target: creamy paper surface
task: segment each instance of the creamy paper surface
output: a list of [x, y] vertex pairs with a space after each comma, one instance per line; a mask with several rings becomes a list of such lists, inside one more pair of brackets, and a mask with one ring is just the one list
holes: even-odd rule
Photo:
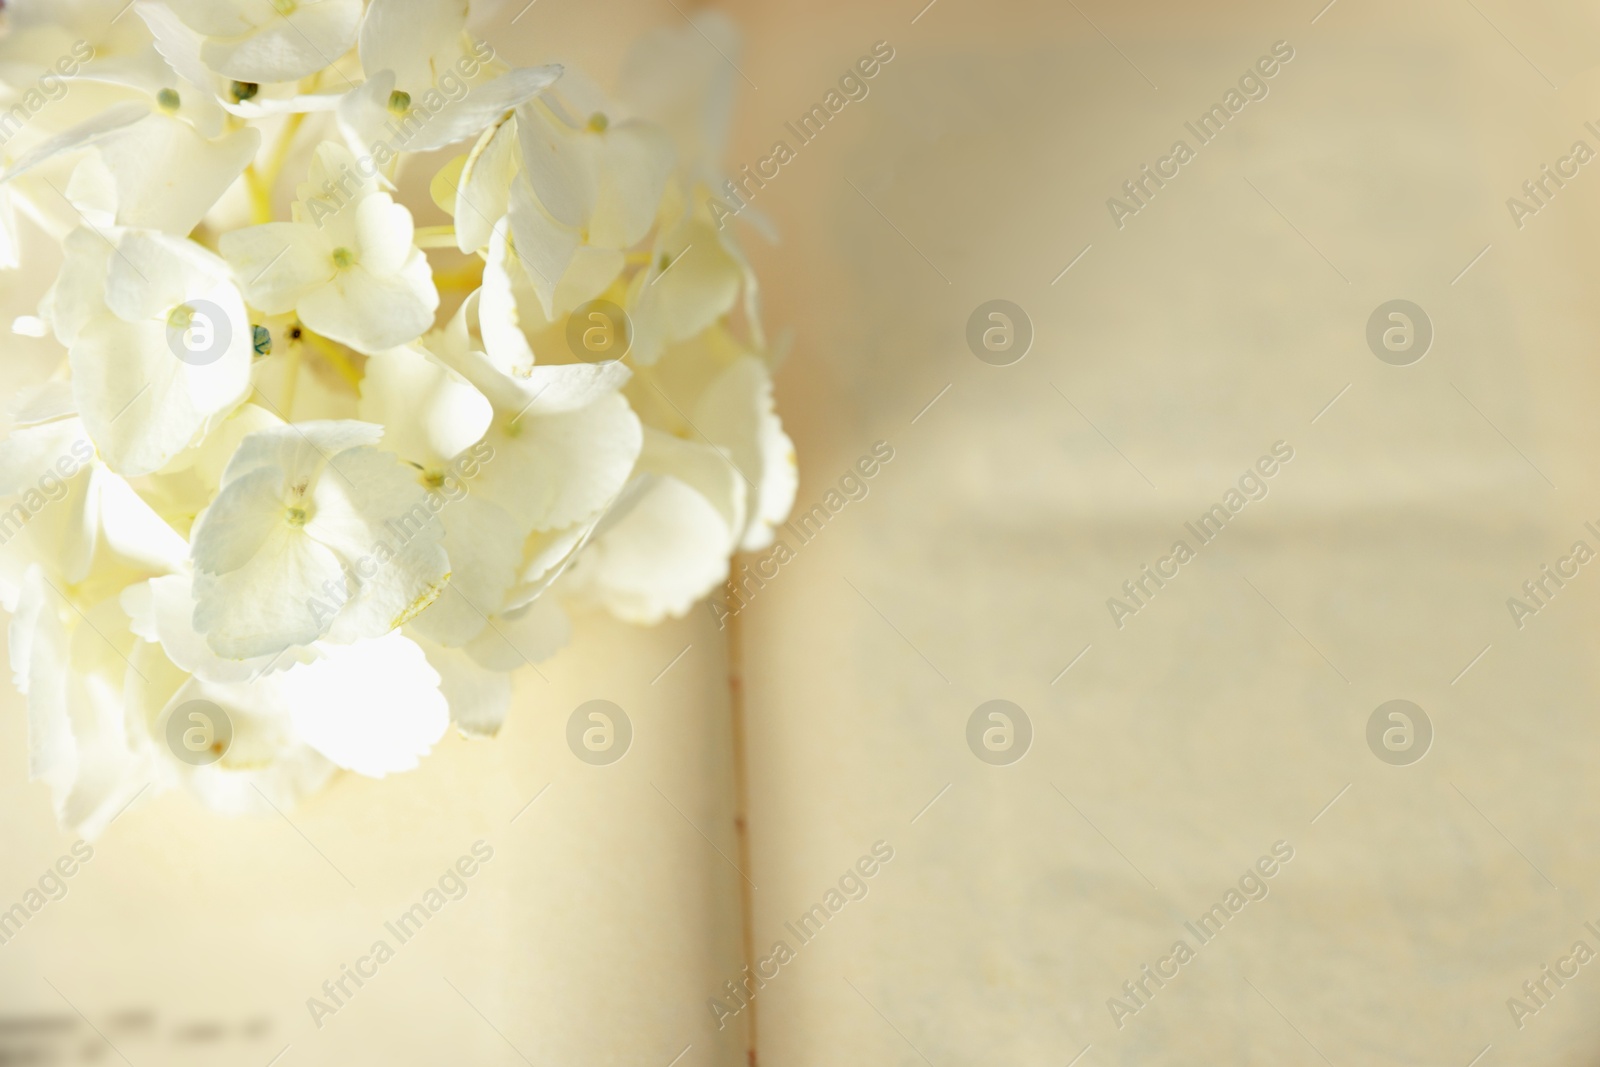
[[[945, 0], [925, 11], [839, 8], [827, 19], [755, 6], [761, 113], [740, 145], [753, 158], [877, 39], [892, 41], [897, 56], [755, 200], [787, 238], [759, 255], [776, 321], [800, 322], [796, 353], [778, 379], [804, 465], [799, 512], [854, 488], [842, 478], [880, 439], [895, 455], [741, 611], [748, 657], [757, 943], [781, 938], [872, 840], [891, 841], [896, 856], [759, 995], [762, 1063], [1198, 1063], [1469, 1063], [1590, 1064], [1600, 1052], [1600, 974], [1567, 958], [1578, 940], [1600, 951], [1596, 860], [1596, 564], [1588, 564], [1519, 629], [1505, 603], [1580, 540], [1599, 550], [1594, 299], [1598, 178], [1586, 167], [1518, 230], [1504, 202], [1581, 139], [1600, 150], [1595, 15], [1577, 5], [1333, 5], [1204, 5], [966, 5]], [[962, 338], [970, 312], [994, 297], [1020, 304], [1036, 330], [1027, 358], [1006, 368], [981, 364]], [[1378, 361], [1363, 336], [1372, 310], [1397, 297], [1420, 304], [1436, 329], [1427, 357], [1404, 368]], [[1395, 697], [1423, 707], [1435, 731], [1429, 754], [1409, 767], [1382, 763], [1366, 745], [1368, 717]], [[1020, 763], [986, 766], [966, 747], [968, 717], [996, 697], [1022, 707], [1035, 735]], [[1186, 129], [1280, 40], [1295, 52], [1207, 145]], [[1294, 453], [1208, 545], [1186, 530], [1279, 442]], [[1105, 202], [1182, 137], [1195, 155], [1118, 228]], [[1119, 628], [1105, 602], [1183, 539], [1196, 553]], [[1548, 964], [1578, 971], [1518, 1025], [1506, 1003]], [[1232, 892], [1240, 906], [1208, 942], [1186, 928]]]
[[[724, 1066], [742, 1058], [742, 1033], [712, 1028], [700, 998], [740, 968], [738, 876], [718, 852], [734, 853], [725, 661], [713, 627], [699, 618], [647, 632], [591, 618], [578, 645], [519, 677], [514, 713], [496, 742], [465, 742], [451, 734], [416, 772], [376, 782], [348, 774], [285, 818], [227, 820], [210, 814], [179, 792], [134, 805], [97, 843], [61, 898], [48, 904], [0, 949], [0, 1046], [10, 1055], [116, 1058], [95, 1028], [134, 1064], [266, 1063], [287, 1047], [280, 1064], [666, 1062], [692, 1044], [680, 1063]], [[55, 830], [47, 794], [13, 769], [3, 779], [8, 847], [3, 898], [9, 907], [73, 842]], [[611, 700], [627, 712], [635, 732], [627, 755], [609, 767], [584, 765], [566, 746], [567, 719], [573, 708], [595, 698]], [[372, 954], [380, 940], [393, 951], [330, 1016], [308, 1008], [308, 999], [336, 1004], [321, 987]], [[446, 879], [441, 904], [421, 926], [397, 924], [413, 905], [438, 906], [441, 876], [492, 851], [468, 878]], [[2, 729], [7, 752], [25, 752], [25, 715], [9, 694]], [[658, 682], [654, 678], [686, 645], [693, 646]]]

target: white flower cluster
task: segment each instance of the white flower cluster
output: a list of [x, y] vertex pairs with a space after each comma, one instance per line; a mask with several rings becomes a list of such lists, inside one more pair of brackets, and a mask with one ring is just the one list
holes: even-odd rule
[[705, 213], [729, 117], [731, 28], [716, 17], [646, 37], [630, 56], [614, 99], [568, 67], [510, 67], [475, 32], [478, 0], [14, 0], [0, 14], [0, 267], [30, 269], [16, 219], [28, 218], [62, 250], [58, 275], [27, 325], [60, 345], [57, 364], [12, 398], [0, 459], [0, 602], [9, 612], [13, 681], [28, 699], [31, 774], [52, 786], [62, 822], [93, 834], [143, 789], [182, 786], [222, 813], [270, 811], [317, 789], [339, 768], [377, 777], [414, 767], [448, 728], [492, 736], [509, 710], [512, 670], [552, 654], [570, 635], [566, 607], [592, 604], [641, 625], [682, 613], [726, 579], [730, 554], [767, 546], [794, 501], [793, 449], [776, 416], [754, 280], [740, 248]]

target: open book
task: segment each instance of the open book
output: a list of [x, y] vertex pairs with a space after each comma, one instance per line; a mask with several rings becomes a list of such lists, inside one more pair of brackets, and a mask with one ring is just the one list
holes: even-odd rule
[[[1581, 4], [1107, 3], [909, 4], [735, 5], [747, 42], [733, 165], [763, 176], [729, 225], [774, 225], [783, 243], [755, 249], [771, 326], [795, 330], [778, 395], [803, 471], [795, 514], [774, 550], [739, 560], [728, 591], [651, 631], [581, 617], [573, 646], [518, 677], [515, 710], [495, 743], [448, 738], [417, 772], [377, 782], [350, 776], [281, 818], [224, 820], [177, 793], [135, 802], [92, 844], [59, 833], [44, 789], [24, 781], [25, 718], [15, 694], [0, 696], [0, 1063], [631, 1065], [650, 1067], [857, 1064], [1580, 1064], [1600, 1056], [1600, 785], [1600, 671], [1600, 437], [1594, 235], [1600, 232], [1600, 16]], [[543, 3], [507, 25], [505, 49], [542, 34], [595, 56], [672, 9]], [[843, 82], [869, 56], [878, 73]]]

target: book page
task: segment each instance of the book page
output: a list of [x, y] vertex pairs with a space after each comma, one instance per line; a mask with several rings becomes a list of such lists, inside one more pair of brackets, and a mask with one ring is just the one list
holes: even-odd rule
[[[25, 918], [0, 928], [0, 1050], [13, 1062], [210, 1064], [229, 1062], [296, 1064], [592, 1062], [601, 1056], [630, 1061], [728, 1066], [744, 1061], [743, 1029], [716, 1030], [703, 1010], [703, 991], [738, 975], [742, 960], [725, 659], [715, 625], [698, 618], [648, 631], [587, 617], [573, 646], [518, 676], [512, 712], [498, 740], [468, 742], [450, 733], [416, 771], [377, 781], [346, 774], [295, 810], [261, 818], [227, 818], [207, 812], [181, 791], [139, 799], [93, 843], [57, 831], [47, 789], [25, 781], [26, 715], [16, 694], [5, 694], [0, 739], [15, 758], [1, 777], [6, 843], [0, 910], [23, 904]], [[612, 709], [611, 763], [587, 762], [568, 744], [569, 718], [595, 699], [622, 709], [631, 738]]]
[[[757, 250], [773, 320], [796, 326], [794, 351], [778, 380], [804, 474], [785, 553], [755, 558], [727, 606], [745, 647], [758, 989], [734, 1018], [755, 1020], [761, 1064], [1589, 1063], [1600, 1049], [1595, 777], [1600, 484], [1596, 480], [1596, 182], [1596, 16], [1577, 4], [964, 4], [747, 8], [761, 86], [735, 147], [766, 179], [747, 204], [773, 221], [783, 243]], [[894, 51], [858, 93], [843, 77], [876, 48]], [[802, 120], [836, 88], [851, 97], [816, 130]], [[775, 140], [795, 150], [772, 177]]]

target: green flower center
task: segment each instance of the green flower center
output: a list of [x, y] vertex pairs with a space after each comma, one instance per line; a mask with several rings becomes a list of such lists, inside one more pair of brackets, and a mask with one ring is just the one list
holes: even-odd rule
[[410, 110], [412, 101], [410, 94], [401, 90], [395, 90], [390, 95], [387, 106], [390, 111], [396, 114], [403, 114]]
[[343, 247], [338, 247], [333, 251], [332, 256], [333, 261], [336, 267], [340, 269], [344, 269], [353, 265], [355, 261], [355, 255], [349, 248]]
[[606, 131], [609, 125], [609, 119], [603, 112], [595, 112], [590, 117], [588, 121], [588, 128], [595, 133], [602, 133]]
[[194, 318], [194, 310], [184, 303], [175, 307], [170, 311], [166, 321], [169, 328], [180, 332], [187, 331]]
[[285, 517], [287, 522], [293, 526], [304, 526], [308, 520], [308, 514], [305, 508], [291, 506], [285, 509]]
[[178, 110], [181, 104], [180, 94], [176, 90], [169, 88], [163, 88], [157, 94], [157, 102], [159, 107], [168, 112], [174, 112]]

